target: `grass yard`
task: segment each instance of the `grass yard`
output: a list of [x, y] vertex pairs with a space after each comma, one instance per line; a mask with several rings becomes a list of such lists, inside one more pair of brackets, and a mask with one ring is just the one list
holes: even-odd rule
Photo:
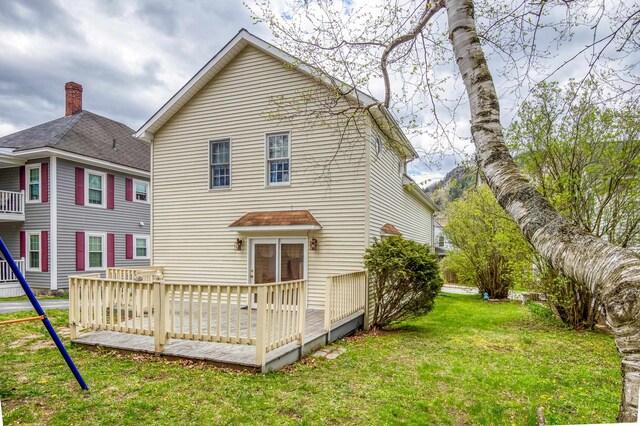
[[[617, 414], [620, 390], [619, 360], [612, 339], [604, 334], [572, 332], [526, 307], [509, 303], [487, 304], [472, 296], [442, 294], [438, 297], [435, 310], [427, 316], [408, 322], [396, 330], [352, 338], [338, 344], [346, 348], [346, 352], [334, 360], [310, 358], [286, 371], [264, 375], [224, 371], [196, 363], [169, 361], [150, 356], [120, 355], [110, 352], [90, 352], [79, 347], [71, 347], [70, 351], [91, 389], [88, 393], [81, 391], [38, 321], [0, 327], [0, 394], [5, 424], [441, 424], [535, 424], [536, 407], [543, 406], [549, 424], [614, 422]], [[51, 311], [50, 316], [58, 329], [66, 326], [67, 314], [62, 311]], [[0, 320], [33, 315], [32, 313], [0, 315]]]

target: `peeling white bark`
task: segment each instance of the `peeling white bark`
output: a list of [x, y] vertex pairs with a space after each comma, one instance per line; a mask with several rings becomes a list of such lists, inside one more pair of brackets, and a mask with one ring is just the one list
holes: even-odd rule
[[622, 363], [623, 387], [619, 421], [636, 422], [638, 414], [638, 397], [640, 385], [640, 260], [630, 251], [611, 245], [600, 239], [591, 236], [571, 224], [550, 205], [519, 172], [505, 144], [500, 121], [499, 102], [489, 69], [476, 32], [472, 0], [445, 0], [449, 24], [449, 34], [458, 66], [462, 75], [469, 99], [472, 119], [472, 133], [479, 161], [491, 188], [500, 204], [514, 219], [526, 237], [541, 255], [547, 259], [554, 268], [585, 284], [601, 297], [605, 307], [607, 321], [614, 331], [616, 344]]

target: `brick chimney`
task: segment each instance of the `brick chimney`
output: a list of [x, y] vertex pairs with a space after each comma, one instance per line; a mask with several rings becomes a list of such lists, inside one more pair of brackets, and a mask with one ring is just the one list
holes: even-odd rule
[[70, 116], [82, 110], [82, 92], [83, 90], [82, 85], [74, 82], [68, 82], [65, 84], [66, 98], [66, 111], [65, 116]]

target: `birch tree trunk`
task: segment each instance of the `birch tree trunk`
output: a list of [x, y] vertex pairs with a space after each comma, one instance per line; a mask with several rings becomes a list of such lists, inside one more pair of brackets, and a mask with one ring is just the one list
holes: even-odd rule
[[445, 0], [449, 26], [449, 34], [456, 60], [468, 94], [472, 120], [471, 130], [480, 164], [491, 188], [501, 206], [513, 217], [525, 236], [540, 254], [548, 260], [553, 267], [584, 284], [601, 297], [606, 311], [606, 320], [615, 333], [615, 342], [621, 358], [623, 385], [621, 406], [618, 418], [620, 422], [635, 422], [638, 415], [638, 399], [640, 384], [640, 259], [631, 252], [593, 237], [569, 223], [533, 187], [519, 172], [505, 144], [500, 121], [500, 112], [497, 94], [476, 30], [472, 0]]

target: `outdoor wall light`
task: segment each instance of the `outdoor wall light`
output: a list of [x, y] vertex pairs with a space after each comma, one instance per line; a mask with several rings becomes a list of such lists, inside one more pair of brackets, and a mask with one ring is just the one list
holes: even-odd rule
[[316, 251], [318, 246], [318, 240], [316, 238], [312, 238], [310, 242], [310, 250], [312, 251]]
[[237, 251], [241, 251], [242, 249], [243, 244], [243, 240], [239, 238], [237, 238], [234, 244], [234, 250]]

